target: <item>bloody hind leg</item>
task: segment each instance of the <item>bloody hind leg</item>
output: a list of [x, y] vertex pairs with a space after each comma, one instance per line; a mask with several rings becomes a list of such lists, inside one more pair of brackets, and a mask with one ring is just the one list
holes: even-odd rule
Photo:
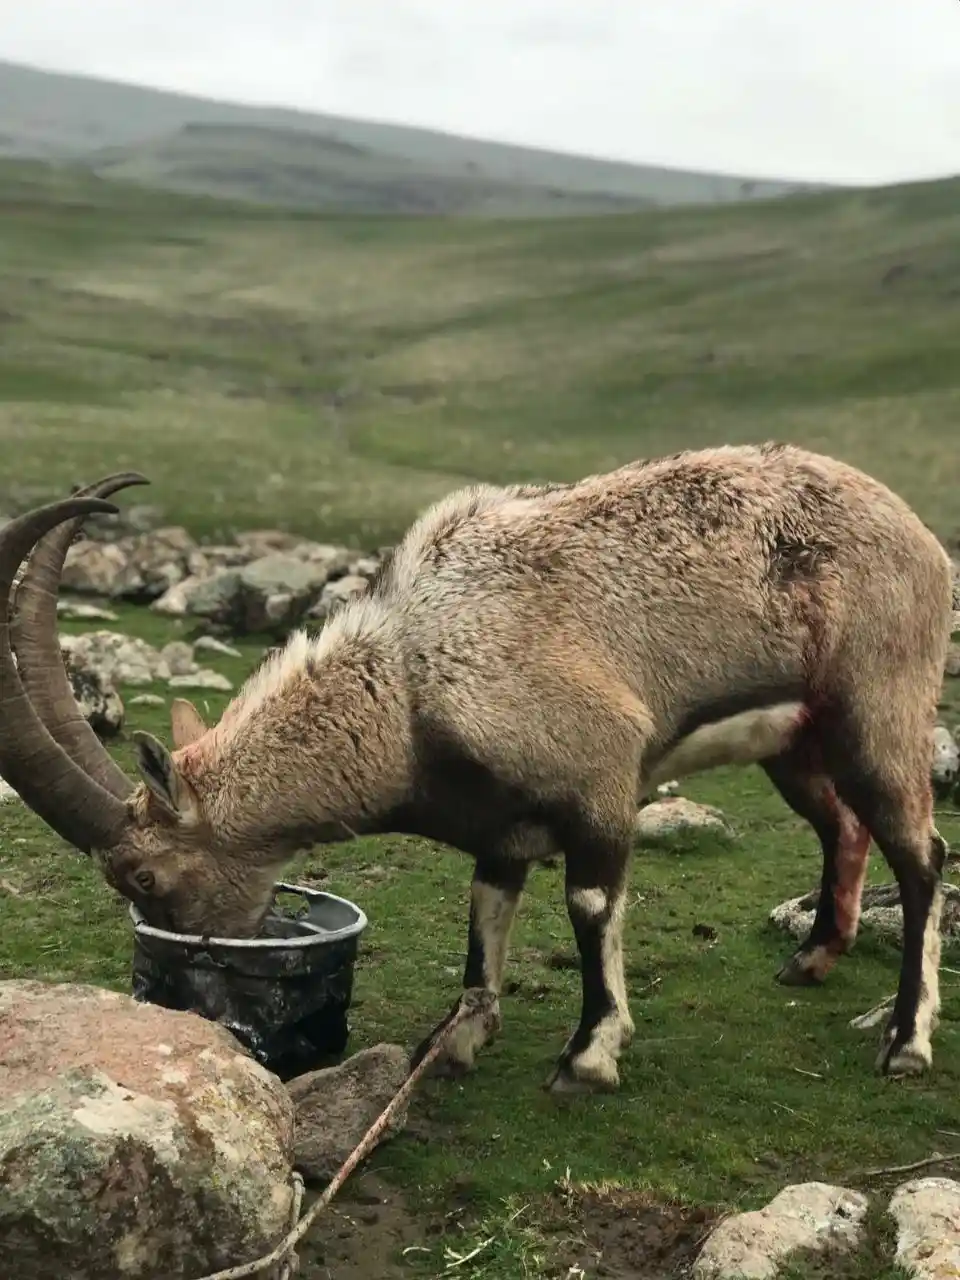
[[823, 862], [820, 893], [813, 925], [807, 938], [778, 974], [778, 980], [785, 985], [806, 985], [822, 982], [839, 957], [851, 949], [855, 941], [859, 922], [860, 904], [871, 839], [869, 830], [839, 798], [833, 782], [825, 772], [816, 747], [810, 740], [781, 755], [763, 762], [763, 767], [786, 803], [812, 826], [821, 843]]
[[[839, 794], [868, 827], [897, 879], [903, 915], [903, 939], [900, 978], [895, 1004], [884, 1033], [877, 1068], [894, 1076], [922, 1072], [932, 1061], [931, 1039], [939, 1017], [940, 918], [942, 907], [942, 871], [947, 847], [933, 824], [929, 758], [929, 729], [917, 720], [915, 691], [906, 690], [901, 701], [892, 687], [880, 707], [880, 724], [838, 720], [822, 740]], [[878, 750], [878, 744], [889, 744], [889, 750]]]

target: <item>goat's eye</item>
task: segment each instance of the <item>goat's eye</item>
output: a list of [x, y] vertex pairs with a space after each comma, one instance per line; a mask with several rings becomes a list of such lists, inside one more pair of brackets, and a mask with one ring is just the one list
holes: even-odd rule
[[153, 872], [148, 869], [139, 869], [134, 874], [134, 879], [138, 888], [143, 892], [148, 894], [152, 892], [155, 886], [155, 876]]

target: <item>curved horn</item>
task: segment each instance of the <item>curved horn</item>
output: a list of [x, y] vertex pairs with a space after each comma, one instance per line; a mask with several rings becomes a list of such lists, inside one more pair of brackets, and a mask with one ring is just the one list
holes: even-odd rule
[[11, 649], [9, 617], [11, 584], [20, 565], [40, 538], [62, 521], [95, 512], [116, 513], [119, 508], [98, 498], [73, 498], [43, 507], [12, 520], [0, 532], [0, 774], [20, 795], [27, 805], [69, 843], [81, 850], [107, 849], [116, 844], [128, 822], [126, 805], [84, 773], [51, 736], [36, 713], [23, 688]]
[[[36, 544], [15, 594], [10, 636], [23, 688], [49, 733], [90, 777], [124, 801], [134, 786], [103, 745], [80, 711], [64, 665], [58, 637], [57, 598], [65, 557], [82, 524], [82, 517], [75, 517], [55, 527]], [[76, 491], [71, 497], [104, 499], [122, 488], [150, 482], [136, 471], [109, 476]]]

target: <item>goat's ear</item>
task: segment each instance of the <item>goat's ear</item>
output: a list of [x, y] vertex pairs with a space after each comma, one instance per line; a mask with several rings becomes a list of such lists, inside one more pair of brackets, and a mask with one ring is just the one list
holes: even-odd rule
[[201, 715], [193, 703], [183, 698], [175, 698], [171, 706], [171, 714], [172, 736], [175, 750], [191, 745], [207, 732], [207, 727]]
[[201, 806], [194, 788], [178, 769], [166, 747], [150, 734], [136, 730], [133, 735], [136, 748], [138, 766], [142, 776], [152, 794], [168, 814], [183, 825], [197, 825], [201, 819]]

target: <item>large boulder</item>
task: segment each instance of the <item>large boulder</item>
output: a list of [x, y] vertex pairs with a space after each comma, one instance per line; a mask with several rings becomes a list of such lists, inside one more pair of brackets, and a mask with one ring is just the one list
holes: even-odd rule
[[0, 983], [0, 1250], [4, 1274], [38, 1280], [185, 1280], [257, 1258], [277, 1245], [288, 1227], [292, 1201], [293, 1105], [281, 1082], [250, 1058], [228, 1030], [194, 1015], [170, 1011], [90, 986], [15, 981]]

